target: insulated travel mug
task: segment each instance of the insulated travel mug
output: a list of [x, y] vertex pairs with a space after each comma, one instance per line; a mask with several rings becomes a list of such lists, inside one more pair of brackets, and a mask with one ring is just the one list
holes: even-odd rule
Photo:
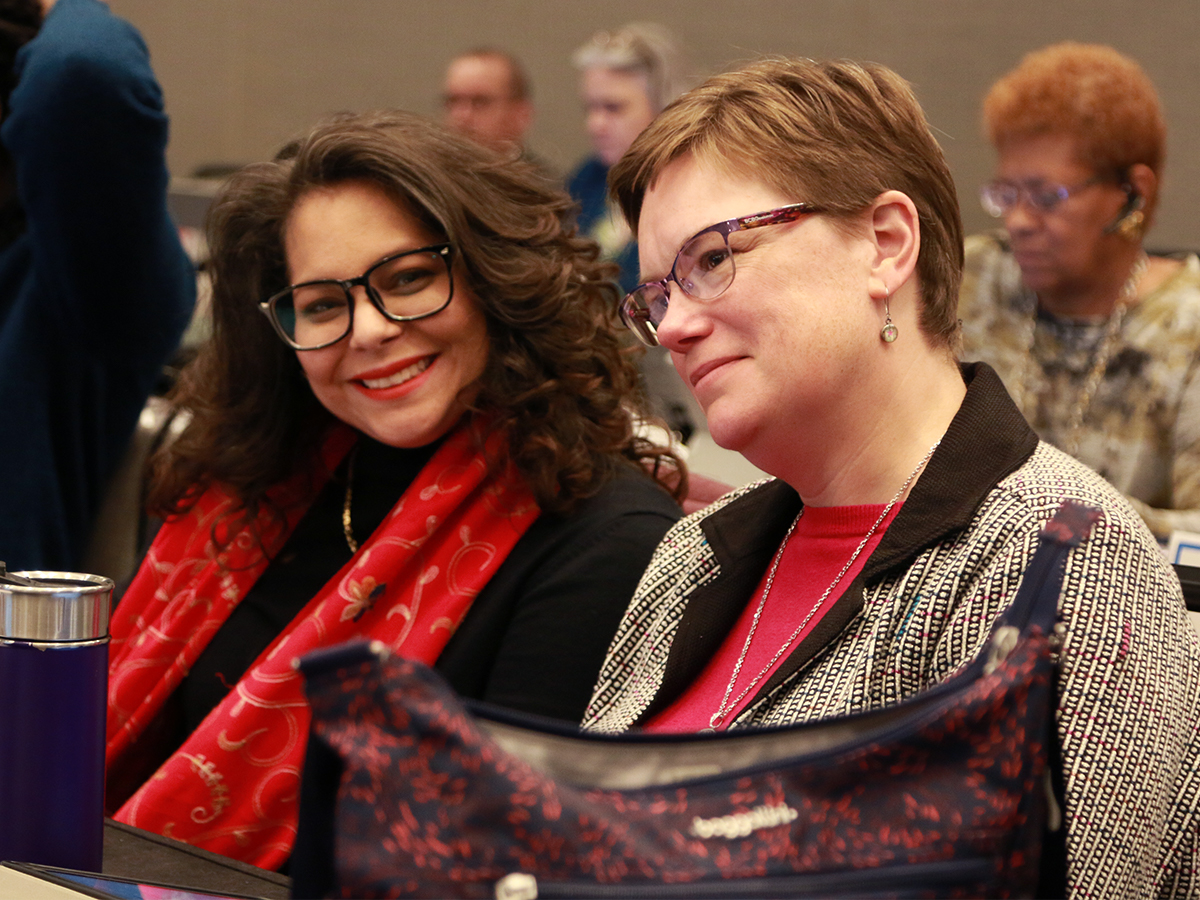
[[105, 733], [109, 620], [113, 581], [97, 575], [44, 571], [8, 573], [0, 562], [0, 859], [95, 871], [101, 870], [103, 845]]

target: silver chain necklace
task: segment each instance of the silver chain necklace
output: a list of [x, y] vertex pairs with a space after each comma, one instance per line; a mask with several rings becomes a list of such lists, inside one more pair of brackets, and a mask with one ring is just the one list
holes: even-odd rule
[[[1143, 252], [1138, 256], [1106, 322], [1104, 332], [1093, 351], [1094, 357], [1082, 387], [1072, 407], [1065, 432], [1062, 449], [1073, 457], [1077, 453], [1083, 420], [1107, 368], [1129, 305], [1136, 296], [1138, 284], [1148, 267], [1148, 256]], [[1036, 397], [1031, 398], [1032, 369], [1041, 366], [1035, 355], [1037, 320], [1037, 296], [1032, 295], [1028, 347], [1022, 369], [1021, 382], [1017, 392], [1022, 410], [1030, 420], [1037, 417], [1034, 412]]]
[[898, 501], [904, 494], [940, 444], [940, 440], [935, 442], [879, 516], [858, 545], [844, 566], [794, 631], [779, 648], [771, 659], [755, 676], [731, 703], [730, 698], [748, 654], [761, 617], [772, 588], [776, 573], [789, 541], [803, 514], [803, 507], [791, 524], [774, 558], [748, 633], [719, 708], [710, 718], [708, 731], [714, 731], [721, 726], [725, 719], [761, 681], [799, 636], [837, 586]]

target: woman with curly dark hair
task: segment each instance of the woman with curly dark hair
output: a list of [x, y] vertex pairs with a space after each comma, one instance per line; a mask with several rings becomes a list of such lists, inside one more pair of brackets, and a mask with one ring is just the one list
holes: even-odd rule
[[318, 647], [368, 637], [437, 667], [462, 694], [538, 714], [579, 720], [611, 635], [657, 542], [681, 512], [669, 492], [682, 490], [682, 468], [671, 452], [638, 436], [642, 409], [635, 366], [623, 355], [615, 327], [610, 267], [568, 226], [570, 200], [522, 162], [507, 160], [414, 115], [384, 113], [331, 119], [267, 163], [250, 166], [233, 178], [211, 211], [214, 335], [182, 378], [176, 400], [192, 416], [184, 432], [154, 459], [151, 506], [167, 519], [114, 616], [110, 679], [108, 800], [120, 819], [267, 867], [279, 866], [290, 852], [307, 714], [293, 658]]

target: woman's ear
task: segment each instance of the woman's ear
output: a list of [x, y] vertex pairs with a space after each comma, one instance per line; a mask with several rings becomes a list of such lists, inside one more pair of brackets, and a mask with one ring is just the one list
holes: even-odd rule
[[1153, 170], [1147, 165], [1139, 163], [1130, 166], [1126, 176], [1126, 180], [1135, 193], [1148, 203], [1156, 197], [1157, 189], [1157, 178]]
[[890, 190], [882, 193], [872, 203], [868, 211], [868, 237], [873, 246], [870, 292], [877, 300], [895, 294], [912, 276], [916, 268], [920, 245], [919, 215], [911, 198], [900, 191]]

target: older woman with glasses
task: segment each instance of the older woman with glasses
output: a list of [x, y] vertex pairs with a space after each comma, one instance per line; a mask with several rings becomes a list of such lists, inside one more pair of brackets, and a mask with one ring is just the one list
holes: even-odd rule
[[611, 636], [656, 543], [681, 513], [672, 495], [683, 473], [672, 454], [637, 437], [637, 374], [620, 349], [609, 265], [598, 262], [595, 245], [564, 227], [571, 201], [525, 163], [512, 161], [414, 116], [397, 113], [337, 118], [321, 125], [274, 161], [249, 167], [234, 177], [210, 212], [215, 332], [182, 381], [176, 400], [191, 418], [182, 433], [155, 458], [150, 503], [167, 520], [113, 617], [110, 677], [108, 802], [120, 820], [270, 868], [285, 862], [292, 844], [308, 714], [293, 659], [316, 648], [355, 639], [381, 640], [402, 655], [434, 665], [463, 695], [546, 716], [579, 720]]
[[[1044, 873], [1049, 893], [1151, 895], [1198, 890], [1200, 790], [1200, 646], [1188, 623], [1178, 582], [1149, 531], [1119, 493], [1087, 467], [1036, 437], [988, 365], [956, 363], [957, 301], [962, 259], [959, 208], [946, 162], [908, 86], [888, 69], [843, 62], [769, 60], [711, 79], [666, 109], [612, 170], [612, 189], [637, 236], [644, 280], [623, 302], [624, 318], [645, 342], [663, 344], [704, 410], [713, 438], [776, 477], [744, 488], [677, 524], [660, 545], [611, 646], [583, 724], [590, 729], [681, 732], [781, 725], [895, 704], [948, 677], [981, 653], [996, 617], [1010, 605], [1045, 524], [1066, 499], [1100, 509], [1099, 522], [1067, 561], [1062, 597], [1057, 720], [1066, 821], [1066, 870], [1048, 851]], [[926, 837], [954, 826], [933, 816]], [[923, 827], [912, 821], [905, 839], [920, 839]]]
[[1124, 492], [1160, 541], [1176, 530], [1200, 531], [1200, 288], [1200, 262], [1195, 255], [1148, 256], [1142, 244], [1157, 207], [1167, 134], [1155, 87], [1136, 63], [1108, 47], [1064, 42], [1034, 53], [992, 86], [982, 108], [987, 134], [998, 153], [997, 177], [981, 190], [984, 210], [1003, 221], [1003, 232], [969, 238], [961, 303], [965, 356], [990, 362], [1039, 436], [1089, 465]]

